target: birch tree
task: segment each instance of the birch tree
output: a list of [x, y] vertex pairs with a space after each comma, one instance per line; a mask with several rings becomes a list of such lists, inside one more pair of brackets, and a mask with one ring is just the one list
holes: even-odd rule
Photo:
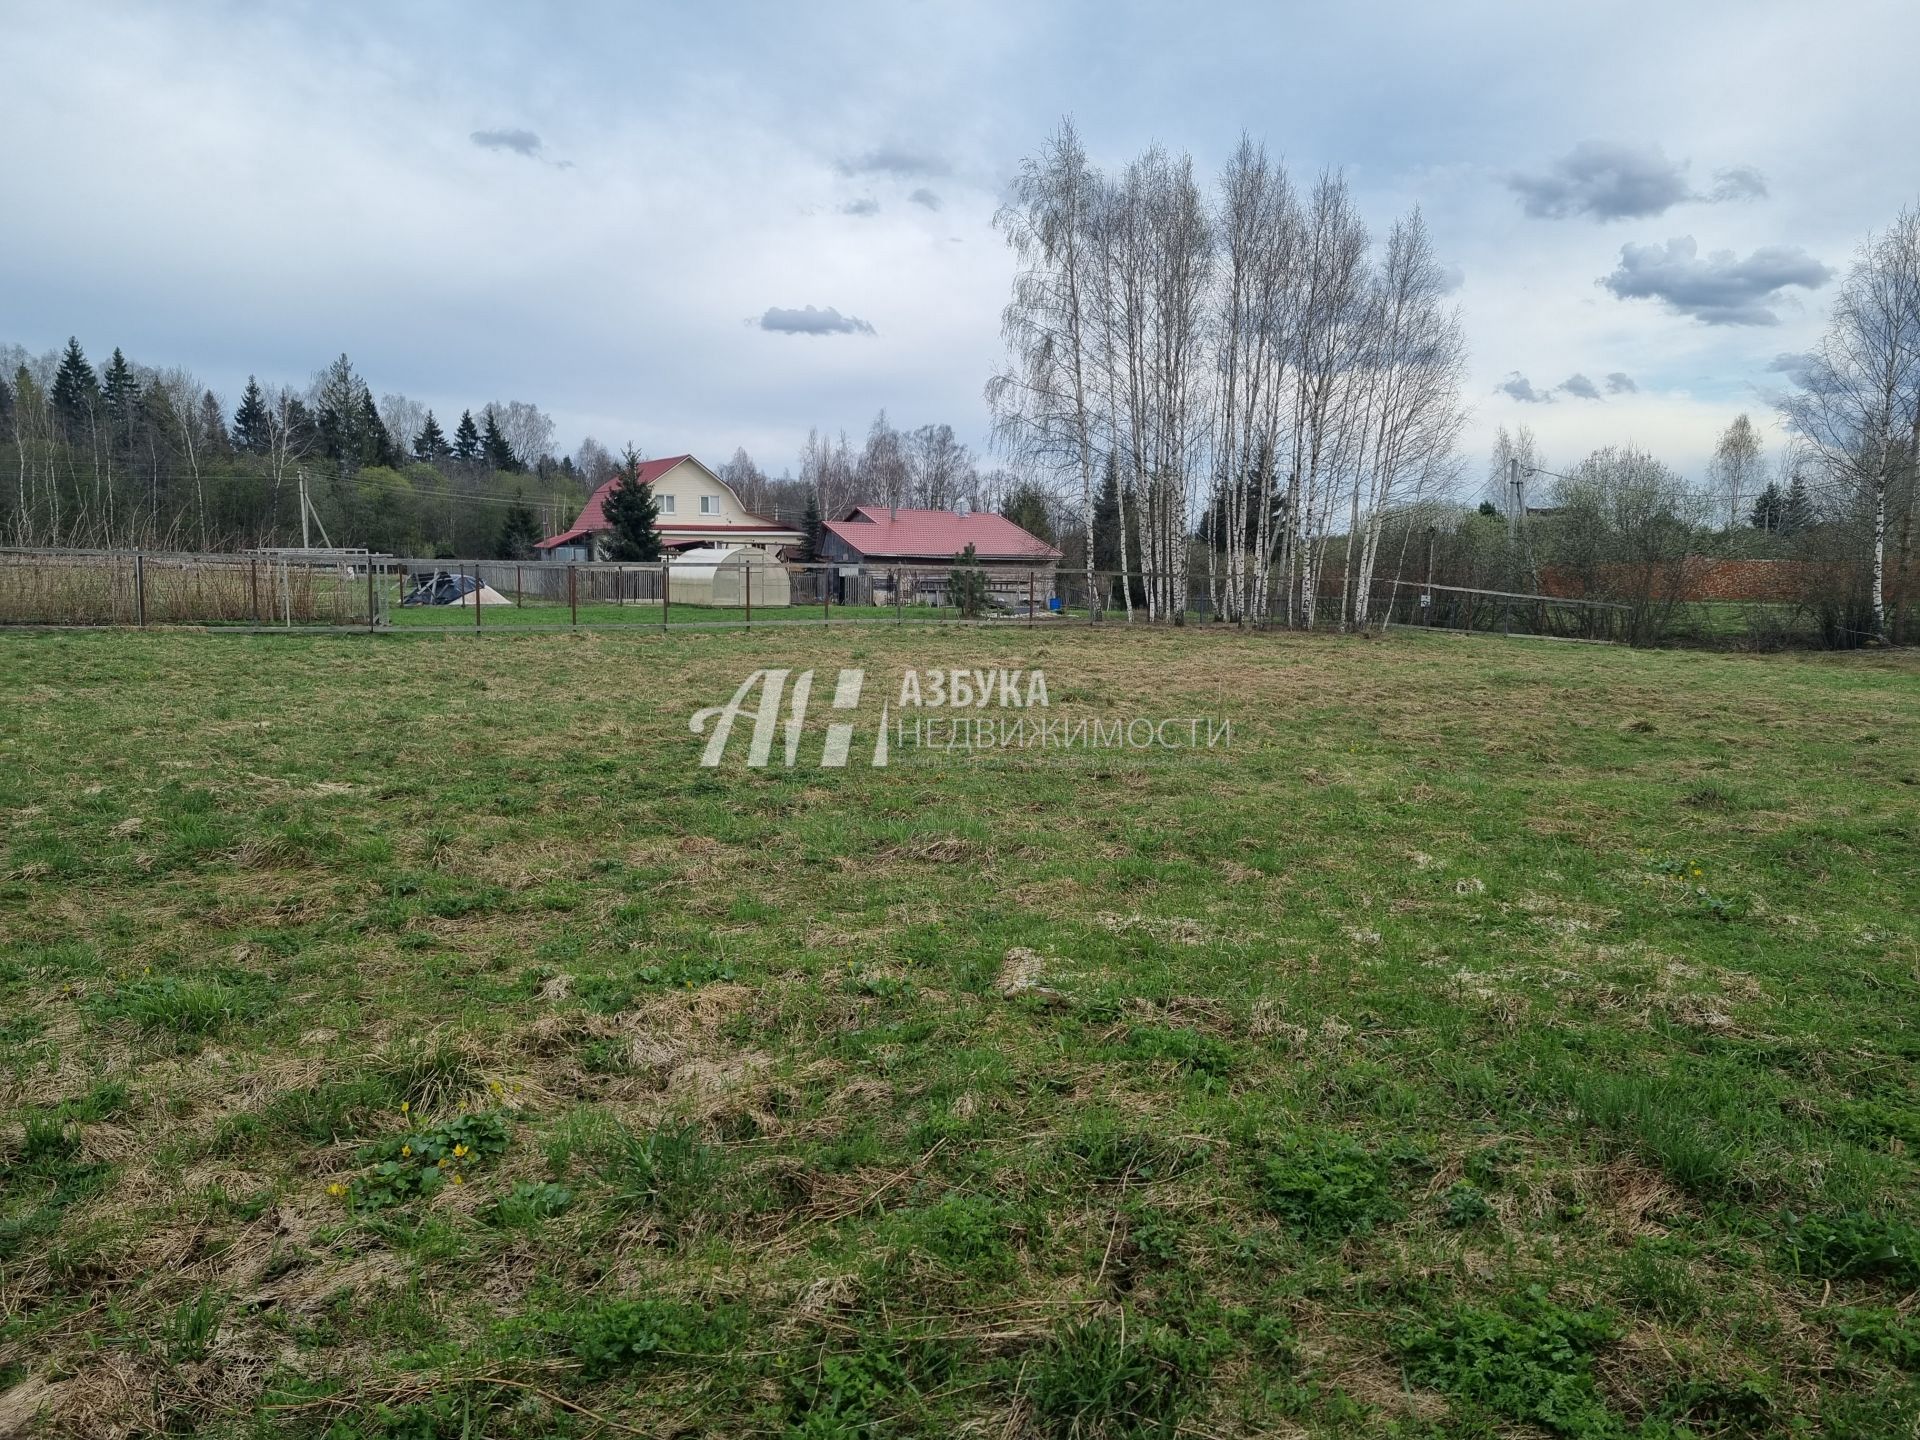
[[1743, 506], [1748, 497], [1758, 493], [1763, 466], [1762, 443], [1747, 414], [1741, 412], [1720, 436], [1708, 468], [1709, 487], [1729, 534], [1738, 531], [1746, 514]]
[[1882, 235], [1871, 237], [1861, 248], [1843, 284], [1823, 338], [1811, 356], [1799, 389], [1784, 402], [1785, 417], [1815, 455], [1829, 485], [1866, 514], [1869, 534], [1870, 608], [1873, 639], [1883, 642], [1888, 638], [1885, 577], [1890, 495], [1908, 457], [1920, 450], [1920, 209], [1909, 209]]
[[1068, 477], [1076, 485], [1085, 537], [1087, 597], [1094, 597], [1093, 526], [1097, 398], [1092, 392], [1092, 330], [1088, 310], [1091, 269], [1089, 234], [1102, 186], [1070, 119], [1065, 119], [1035, 158], [1024, 161], [1013, 182], [1011, 199], [995, 217], [1018, 263], [1012, 297], [1003, 314], [1002, 330], [1008, 351], [1008, 367], [990, 380], [985, 394], [993, 413], [995, 438], [1010, 452], [1049, 474]]

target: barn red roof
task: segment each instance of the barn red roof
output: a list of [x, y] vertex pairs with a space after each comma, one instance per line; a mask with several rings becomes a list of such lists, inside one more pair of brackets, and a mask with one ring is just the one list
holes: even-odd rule
[[970, 543], [981, 560], [1046, 562], [1060, 560], [1061, 552], [1000, 515], [982, 512], [963, 515], [944, 510], [900, 509], [895, 512], [884, 506], [858, 506], [843, 520], [827, 522], [825, 528], [866, 559], [947, 559], [961, 554]]
[[[621, 477], [615, 476], [593, 492], [568, 530], [537, 542], [536, 549], [549, 550], [611, 528], [602, 504]], [[791, 534], [790, 527], [765, 523], [758, 524], [722, 525], [714, 521], [701, 523], [697, 517], [688, 516], [683, 522], [662, 519], [656, 527], [663, 536], [672, 537], [680, 533], [706, 535], [722, 531], [728, 534]], [[683, 454], [640, 462], [637, 472], [642, 483], [651, 485], [692, 456]]]
[[[589, 532], [606, 530], [611, 527], [603, 512], [603, 502], [621, 477], [616, 476], [599, 486], [588, 499], [572, 526], [565, 532], [540, 542], [540, 548], [550, 548]], [[690, 455], [683, 454], [641, 462], [637, 470], [642, 483], [651, 484], [684, 461], [691, 459]]]

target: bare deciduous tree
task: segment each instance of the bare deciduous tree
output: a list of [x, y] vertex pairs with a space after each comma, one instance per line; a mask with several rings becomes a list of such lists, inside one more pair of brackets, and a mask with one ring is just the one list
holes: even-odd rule
[[1870, 541], [1870, 610], [1874, 639], [1888, 638], [1885, 577], [1890, 494], [1920, 448], [1920, 207], [1903, 211], [1887, 233], [1871, 237], [1861, 248], [1843, 284], [1821, 342], [1812, 355], [1800, 386], [1783, 404], [1787, 420], [1817, 458], [1825, 479], [1847, 502], [1867, 512]]
[[1721, 435], [1708, 468], [1709, 488], [1720, 513], [1725, 516], [1725, 528], [1730, 534], [1738, 530], [1747, 515], [1742, 503], [1759, 490], [1763, 464], [1763, 445], [1747, 414], [1741, 412]]

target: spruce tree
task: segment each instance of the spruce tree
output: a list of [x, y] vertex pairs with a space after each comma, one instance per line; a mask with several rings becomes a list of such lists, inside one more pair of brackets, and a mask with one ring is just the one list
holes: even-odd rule
[[1107, 459], [1102, 488], [1096, 501], [1094, 515], [1094, 554], [1095, 570], [1105, 572], [1116, 571], [1120, 568], [1121, 545], [1121, 505], [1117, 457], [1110, 452]]
[[0, 442], [11, 440], [14, 435], [14, 404], [12, 390], [4, 376], [0, 376]]
[[363, 386], [356, 426], [356, 436], [360, 461], [363, 465], [396, 468], [400, 462], [400, 456], [392, 436], [380, 416], [370, 389]]
[[517, 501], [506, 510], [498, 545], [499, 558], [510, 560], [526, 560], [536, 557], [535, 545], [541, 537], [538, 519], [531, 507]]
[[119, 347], [115, 347], [104, 371], [103, 398], [105, 407], [116, 430], [124, 434], [130, 428], [140, 397], [140, 385]]
[[802, 563], [813, 564], [823, 560], [824, 544], [824, 524], [818, 501], [817, 489], [809, 489], [802, 525], [803, 539], [800, 558]]
[[1811, 498], [1801, 474], [1796, 473], [1791, 480], [1782, 508], [1781, 533], [1788, 535], [1798, 534], [1813, 524], [1814, 516]]
[[476, 462], [482, 457], [482, 444], [479, 432], [469, 411], [464, 410], [456, 430], [452, 451], [454, 458], [466, 462]]
[[498, 427], [493, 409], [489, 408], [485, 413], [485, 424], [482, 441], [484, 457], [489, 468], [496, 471], [511, 472], [522, 468], [509, 443]]
[[611, 528], [608, 538], [609, 558], [618, 561], [652, 561], [661, 558], [657, 505], [650, 486], [639, 477], [640, 458], [629, 445], [625, 451], [619, 475], [602, 502], [603, 513]]
[[82, 434], [91, 422], [92, 410], [99, 397], [99, 382], [76, 338], [71, 337], [55, 376], [51, 391], [52, 406], [56, 420], [70, 438]]
[[1779, 533], [1783, 528], [1785, 499], [1777, 483], [1770, 482], [1756, 499], [1748, 518], [1749, 524], [1754, 528], [1767, 533]]
[[266, 454], [271, 447], [270, 413], [262, 390], [254, 376], [250, 375], [240, 404], [235, 413], [232, 428], [233, 443], [242, 451], [255, 454]]
[[[1050, 546], [1053, 542], [1053, 529], [1045, 497], [1035, 485], [1023, 484], [1015, 489], [1002, 504], [1001, 516]], [[1096, 506], [1096, 528], [1099, 513]]]
[[203, 391], [200, 408], [200, 426], [207, 449], [212, 455], [221, 456], [231, 453], [231, 444], [221, 405], [211, 389]]
[[348, 464], [363, 463], [361, 452], [365, 434], [361, 419], [361, 400], [367, 389], [354, 371], [347, 355], [343, 353], [318, 376], [315, 389], [318, 411], [317, 420], [322, 448], [328, 458]]
[[413, 440], [414, 456], [422, 462], [430, 464], [446, 456], [448, 449], [446, 438], [433, 413], [430, 409], [420, 430]]

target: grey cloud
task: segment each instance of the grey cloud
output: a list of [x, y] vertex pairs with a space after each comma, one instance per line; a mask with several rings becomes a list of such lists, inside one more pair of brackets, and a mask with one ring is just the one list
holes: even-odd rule
[[840, 207], [840, 213], [861, 218], [868, 218], [878, 214], [881, 208], [877, 200], [871, 197], [864, 197], [848, 202]]
[[1656, 216], [1689, 195], [1682, 167], [1666, 158], [1657, 148], [1644, 149], [1598, 141], [1584, 141], [1552, 165], [1546, 175], [1510, 175], [1507, 186], [1520, 196], [1526, 214], [1539, 218], [1561, 218], [1584, 214], [1598, 220]]
[[860, 156], [842, 158], [835, 163], [841, 174], [849, 176], [871, 174], [887, 175], [897, 178], [940, 178], [951, 174], [949, 162], [937, 156], [899, 146], [883, 146]]
[[1764, 178], [1757, 169], [1747, 166], [1738, 166], [1715, 171], [1715, 184], [1701, 197], [1715, 202], [1764, 198], [1769, 194]]
[[1581, 373], [1575, 373], [1562, 382], [1557, 389], [1583, 399], [1598, 400], [1602, 398], [1600, 390], [1591, 379]]
[[1465, 284], [1466, 278], [1464, 270], [1459, 264], [1449, 264], [1442, 267], [1441, 285], [1442, 293], [1450, 295], [1459, 292]]
[[1741, 166], [1716, 171], [1713, 188], [1695, 193], [1687, 180], [1685, 163], [1669, 159], [1659, 147], [1642, 147], [1592, 140], [1580, 142], [1566, 155], [1552, 163], [1545, 174], [1511, 174], [1505, 184], [1520, 197], [1525, 214], [1538, 218], [1558, 219], [1585, 215], [1597, 221], [1655, 216], [1684, 201], [1716, 202], [1758, 198], [1767, 195], [1764, 179], [1753, 167]]
[[1496, 388], [1514, 400], [1524, 403], [1550, 403], [1552, 399], [1551, 391], [1544, 392], [1536, 390], [1526, 376], [1516, 371], [1512, 373]]
[[1612, 394], [1628, 394], [1637, 393], [1639, 387], [1632, 377], [1626, 373], [1616, 371], [1608, 374], [1605, 378], [1607, 393]]
[[1660, 244], [1622, 246], [1619, 266], [1597, 282], [1620, 299], [1652, 298], [1660, 300], [1673, 311], [1716, 325], [1772, 325], [1779, 320], [1773, 308], [1788, 287], [1817, 288], [1832, 278], [1832, 271], [1798, 247], [1764, 246], [1742, 260], [1733, 251], [1715, 251], [1701, 259], [1694, 238], [1685, 235]]
[[808, 305], [802, 308], [769, 307], [757, 321], [758, 327], [769, 332], [810, 335], [857, 334], [872, 335], [876, 333], [871, 324], [856, 317], [842, 314], [832, 307], [821, 309]]
[[1793, 385], [1805, 390], [1818, 391], [1826, 388], [1817, 357], [1810, 352], [1779, 352], [1765, 367], [1767, 371], [1781, 374]]
[[941, 197], [930, 189], [923, 187], [911, 192], [908, 197], [910, 202], [938, 212], [942, 205]]
[[509, 151], [528, 158], [538, 158], [544, 144], [538, 134], [525, 129], [491, 129], [472, 132], [469, 138], [473, 144], [484, 149]]

